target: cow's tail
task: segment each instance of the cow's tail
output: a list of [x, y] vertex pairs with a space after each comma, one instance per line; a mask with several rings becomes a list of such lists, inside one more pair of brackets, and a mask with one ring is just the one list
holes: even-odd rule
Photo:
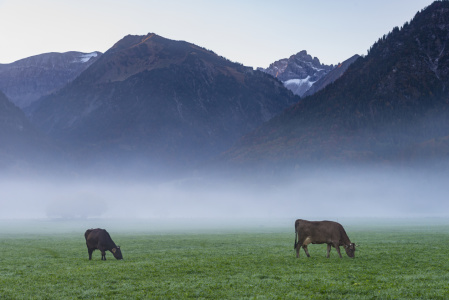
[[294, 248], [295, 250], [297, 246], [297, 242], [298, 234], [295, 228], [295, 239]]

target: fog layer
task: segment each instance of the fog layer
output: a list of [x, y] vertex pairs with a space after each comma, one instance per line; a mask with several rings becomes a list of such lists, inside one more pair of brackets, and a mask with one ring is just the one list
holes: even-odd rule
[[240, 177], [226, 176], [214, 176], [203, 174], [161, 181], [119, 178], [109, 179], [106, 175], [93, 177], [89, 176], [66, 179], [52, 177], [40, 178], [2, 176], [0, 180], [0, 219], [20, 219], [47, 218], [51, 219], [122, 218], [152, 219], [187, 218], [225, 219], [230, 218], [276, 218], [335, 219], [341, 217], [446, 217], [449, 210], [447, 178], [443, 172], [433, 172], [422, 169], [377, 169], [347, 168], [349, 169], [304, 170], [286, 175], [265, 177], [250, 173]]

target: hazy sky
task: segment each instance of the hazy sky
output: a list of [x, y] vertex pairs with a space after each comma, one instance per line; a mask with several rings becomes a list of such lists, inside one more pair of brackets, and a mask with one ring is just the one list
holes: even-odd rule
[[84, 52], [99, 51], [104, 52], [124, 36], [128, 34], [142, 35], [152, 32], [171, 39], [187, 41], [209, 49], [222, 56], [248, 66], [259, 67], [266, 67], [273, 61], [284, 58], [303, 50], [327, 64], [335, 64], [344, 60], [355, 54], [366, 54], [367, 50], [378, 38], [392, 30], [393, 26], [402, 26], [406, 21], [410, 21], [418, 11], [431, 4], [430, 0], [340, 0], [280, 0], [276, 1], [260, 0], [229, 0], [225, 1], [205, 0], [126, 0], [0, 0], [0, 63], [9, 63], [25, 57], [48, 52], [80, 51]]

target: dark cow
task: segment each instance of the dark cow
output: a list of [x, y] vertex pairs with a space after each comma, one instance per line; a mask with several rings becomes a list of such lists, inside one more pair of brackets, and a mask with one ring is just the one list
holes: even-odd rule
[[355, 253], [355, 244], [350, 241], [342, 225], [336, 222], [330, 221], [308, 221], [300, 219], [295, 221], [295, 242], [296, 256], [298, 259], [299, 255], [300, 247], [302, 247], [309, 258], [310, 256], [307, 247], [310, 244], [327, 244], [327, 258], [329, 258], [331, 247], [332, 246], [336, 249], [341, 259], [342, 257], [339, 246], [343, 246], [348, 256], [354, 259]]
[[120, 247], [115, 244], [112, 240], [109, 234], [105, 229], [101, 229], [97, 228], [98, 229], [88, 229], [85, 233], [86, 244], [88, 249], [89, 259], [90, 261], [92, 258], [92, 254], [95, 249], [101, 250], [101, 260], [106, 260], [106, 255], [105, 251], [107, 250], [111, 252], [116, 259], [123, 259]]

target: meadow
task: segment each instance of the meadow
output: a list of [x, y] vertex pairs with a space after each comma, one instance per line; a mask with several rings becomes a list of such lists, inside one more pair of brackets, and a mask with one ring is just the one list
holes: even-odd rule
[[121, 246], [124, 260], [116, 261], [108, 251], [106, 261], [100, 261], [100, 251], [94, 251], [93, 259], [89, 261], [83, 233], [87, 224], [59, 222], [33, 222], [25, 223], [0, 221], [0, 299], [182, 299], [186, 298], [205, 299], [449, 299], [449, 224], [445, 222], [431, 224], [408, 222], [389, 223], [381, 221], [364, 224], [353, 222], [345, 227], [351, 240], [359, 244], [354, 260], [345, 255], [341, 260], [333, 248], [329, 259], [325, 258], [327, 245], [309, 245], [310, 259], [301, 251], [299, 259], [295, 258], [293, 221], [281, 225], [265, 226], [200, 226], [193, 228], [181, 225], [170, 227], [135, 224], [121, 226], [116, 222], [105, 224], [114, 241]]

